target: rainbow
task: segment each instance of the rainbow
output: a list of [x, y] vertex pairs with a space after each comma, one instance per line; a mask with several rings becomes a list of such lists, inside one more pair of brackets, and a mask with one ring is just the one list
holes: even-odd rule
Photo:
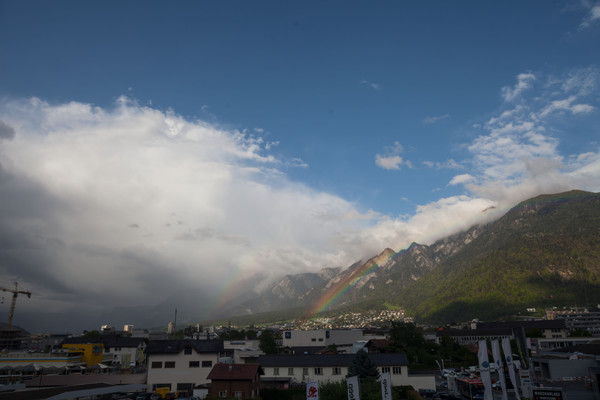
[[[330, 308], [338, 300], [361, 280], [365, 276], [381, 267], [381, 265], [375, 261], [375, 258], [368, 261], [350, 274], [329, 288], [325, 294], [312, 306], [306, 318], [309, 319], [318, 314]], [[385, 263], [395, 256], [400, 253], [393, 253], [385, 259]], [[405, 249], [400, 252], [406, 251]]]

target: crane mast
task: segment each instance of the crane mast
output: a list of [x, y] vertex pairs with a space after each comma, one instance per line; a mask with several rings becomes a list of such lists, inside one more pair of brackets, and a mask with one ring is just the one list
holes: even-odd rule
[[31, 292], [23, 290], [19, 290], [18, 282], [15, 282], [15, 288], [11, 289], [0, 287], [0, 290], [13, 293], [12, 299], [10, 307], [9, 315], [6, 329], [8, 330], [12, 329], [12, 324], [16, 302], [18, 294], [24, 294], [31, 298]]

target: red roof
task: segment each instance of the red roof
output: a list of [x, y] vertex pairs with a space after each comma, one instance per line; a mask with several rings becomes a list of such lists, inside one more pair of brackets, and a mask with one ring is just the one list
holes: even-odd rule
[[213, 380], [251, 380], [255, 378], [257, 374], [264, 374], [259, 364], [254, 363], [242, 364], [226, 364], [220, 363], [214, 365], [211, 371], [206, 378]]

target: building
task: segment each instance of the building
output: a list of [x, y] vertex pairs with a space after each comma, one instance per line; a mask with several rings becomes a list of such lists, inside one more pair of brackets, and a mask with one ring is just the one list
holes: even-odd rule
[[222, 340], [160, 340], [149, 342], [146, 348], [147, 372], [147, 379], [148, 389], [153, 391], [160, 387], [167, 387], [170, 391], [183, 390], [191, 391], [197, 386], [209, 382], [208, 375], [221, 356], [225, 354]]
[[575, 308], [567, 310], [558, 310], [554, 308], [546, 310], [546, 316], [548, 320], [564, 320], [566, 326], [570, 331], [579, 330], [588, 330], [593, 337], [600, 337], [600, 308]]
[[439, 345], [443, 337], [449, 337], [453, 339], [455, 343], [462, 346], [477, 345], [480, 340], [485, 340], [489, 339], [492, 340], [496, 339], [500, 340], [504, 338], [513, 338], [513, 333], [511, 329], [477, 329], [473, 330], [469, 329], [446, 329], [436, 332], [436, 343]]
[[105, 352], [113, 354], [112, 363], [114, 365], [120, 365], [122, 369], [133, 367], [145, 364], [145, 351], [147, 344], [145, 339], [137, 337], [125, 337], [118, 335], [102, 335], [102, 341], [104, 345]]
[[224, 340], [224, 347], [226, 356], [231, 357], [234, 363], [239, 364], [252, 363], [256, 363], [259, 355], [264, 354], [260, 349], [258, 340]]
[[532, 330], [540, 330], [543, 338], [566, 338], [569, 333], [564, 320], [527, 320], [523, 321], [514, 321], [492, 322], [477, 322], [477, 330], [484, 329], [508, 329], [513, 330], [522, 327], [526, 332]]
[[245, 399], [254, 398], [260, 396], [260, 375], [263, 375], [263, 371], [259, 364], [254, 363], [244, 364], [231, 364], [219, 363], [214, 365], [208, 376], [211, 382], [211, 386], [208, 393], [210, 397]]
[[318, 352], [321, 349], [331, 346], [335, 346], [339, 352], [350, 353], [354, 352], [354, 344], [357, 342], [366, 342], [369, 338], [365, 337], [361, 329], [318, 329], [316, 330], [284, 330], [282, 333], [282, 346], [287, 349], [292, 353], [299, 354], [310, 354]]
[[104, 344], [99, 340], [93, 340], [82, 338], [68, 338], [63, 341], [62, 348], [71, 353], [81, 354], [82, 360], [85, 363], [86, 367], [91, 367], [97, 364], [110, 364], [113, 358], [112, 354], [108, 353], [104, 351]]
[[600, 367], [600, 344], [591, 344], [579, 344], [565, 348], [560, 348], [553, 352], [533, 357], [531, 359], [535, 375], [538, 378], [552, 381], [563, 380], [580, 380], [590, 376], [590, 368]]
[[[264, 371], [263, 382], [277, 383], [279, 387], [285, 387], [295, 383], [306, 382], [337, 382], [345, 379], [349, 368], [356, 356], [352, 354], [325, 354], [321, 355], [263, 355], [258, 358], [258, 362]], [[387, 372], [391, 374], [392, 386], [411, 385], [416, 389], [435, 389], [435, 375], [410, 375], [408, 369], [408, 361], [405, 354], [397, 353], [369, 354], [369, 357], [378, 368], [380, 373]]]

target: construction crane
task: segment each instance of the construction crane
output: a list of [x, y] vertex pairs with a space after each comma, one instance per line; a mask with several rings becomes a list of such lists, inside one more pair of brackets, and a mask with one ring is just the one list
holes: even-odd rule
[[15, 282], [15, 287], [14, 289], [10, 289], [2, 287], [0, 287], [0, 290], [8, 292], [12, 292], [13, 294], [8, 320], [6, 328], [6, 330], [10, 330], [12, 327], [12, 322], [14, 314], [14, 312], [16, 304], [16, 300], [18, 296], [18, 294], [26, 294], [30, 299], [31, 297], [31, 292], [23, 290], [19, 290], [19, 287], [17, 282]]

